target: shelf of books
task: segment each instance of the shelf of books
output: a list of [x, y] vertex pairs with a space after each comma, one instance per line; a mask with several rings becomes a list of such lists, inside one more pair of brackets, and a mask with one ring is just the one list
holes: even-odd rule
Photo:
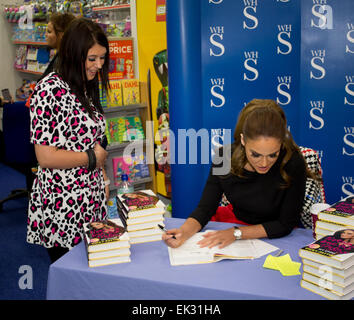
[[300, 249], [299, 254], [302, 259], [303, 267], [301, 286], [328, 299], [335, 300], [348, 300], [354, 298], [354, 196], [349, 196], [319, 213], [315, 228], [316, 239], [315, 241]]
[[147, 98], [147, 86], [145, 82], [140, 82], [136, 79], [111, 81], [111, 89], [106, 96], [101, 93], [101, 103], [104, 107], [106, 119], [106, 134], [108, 143], [107, 150], [109, 154], [106, 163], [106, 171], [110, 181], [110, 197], [115, 197], [122, 174], [127, 174], [135, 190], [150, 189], [156, 192], [155, 169], [152, 159], [153, 147], [152, 135], [148, 133], [149, 129], [148, 121], [151, 121], [151, 115], [149, 102]]

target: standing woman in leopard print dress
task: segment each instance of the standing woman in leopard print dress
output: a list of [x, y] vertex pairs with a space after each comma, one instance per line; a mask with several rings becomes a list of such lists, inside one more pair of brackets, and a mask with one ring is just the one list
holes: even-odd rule
[[30, 102], [31, 124], [31, 141], [35, 146], [36, 156], [39, 164], [38, 173], [33, 185], [29, 204], [27, 228], [27, 242], [47, 247], [52, 263], [82, 240], [82, 224], [99, 220], [106, 218], [106, 201], [109, 187], [105, 184], [106, 176], [103, 168], [107, 153], [101, 145], [104, 139], [105, 129], [105, 121], [102, 108], [99, 101], [98, 76], [106, 91], [109, 86], [108, 79], [109, 49], [108, 40], [99, 25], [85, 18], [80, 18], [73, 21], [63, 36], [59, 53], [59, 63], [56, 71], [49, 74], [38, 82]]

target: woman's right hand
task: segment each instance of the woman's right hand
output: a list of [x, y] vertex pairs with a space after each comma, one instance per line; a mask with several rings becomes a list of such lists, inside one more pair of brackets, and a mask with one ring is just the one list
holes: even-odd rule
[[94, 147], [94, 150], [96, 158], [96, 166], [97, 168], [101, 168], [104, 167], [105, 161], [108, 155], [108, 153], [104, 148], [103, 149], [99, 143], [96, 143]]
[[[173, 229], [167, 230], [167, 232], [163, 234], [162, 235], [162, 239], [168, 246], [172, 248], [176, 248], [180, 246], [184, 243], [185, 240], [183, 238], [183, 231], [180, 229], [175, 229], [177, 228]], [[172, 237], [174, 236], [175, 238]]]

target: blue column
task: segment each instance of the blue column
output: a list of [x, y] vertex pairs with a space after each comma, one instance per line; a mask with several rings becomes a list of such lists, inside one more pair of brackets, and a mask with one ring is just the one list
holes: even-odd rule
[[[188, 164], [189, 157], [188, 150], [185, 150], [186, 154], [186, 164], [178, 163], [179, 152], [178, 149], [178, 130], [194, 128], [197, 132], [202, 126], [202, 107], [201, 84], [201, 43], [200, 0], [174, 0], [167, 2], [167, 41], [169, 76], [169, 103], [170, 127], [175, 136], [175, 164], [171, 163], [172, 210], [173, 217], [186, 218], [196, 206], [199, 201], [203, 184], [203, 171], [201, 165], [197, 164]], [[197, 154], [200, 155], [200, 146]], [[189, 148], [187, 138], [187, 149]]]

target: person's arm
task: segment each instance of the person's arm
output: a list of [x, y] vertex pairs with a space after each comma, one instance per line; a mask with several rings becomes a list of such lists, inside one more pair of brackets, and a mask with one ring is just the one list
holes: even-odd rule
[[[171, 229], [166, 232], [166, 233], [162, 235], [162, 240], [164, 240], [169, 247], [175, 248], [180, 246], [188, 239], [196, 233], [201, 230], [201, 225], [196, 219], [192, 218], [187, 218], [186, 220], [180, 228]], [[175, 238], [172, 237], [174, 236]]]
[[[38, 163], [42, 168], [61, 169], [65, 169], [83, 166], [88, 167], [88, 156], [86, 152], [77, 152], [66, 150], [58, 149], [57, 147], [45, 145], [35, 144], [35, 151]], [[107, 156], [107, 152], [96, 142], [94, 150], [96, 157], [96, 167], [99, 168], [103, 167], [105, 160]]]
[[[211, 169], [205, 186], [203, 192], [202, 196], [197, 207], [190, 215], [181, 227], [177, 229], [172, 229], [167, 231], [167, 233], [163, 235], [162, 239], [171, 247], [175, 248], [180, 246], [188, 239], [197, 232], [198, 232], [209, 222], [211, 218], [216, 212], [218, 206], [220, 202], [223, 191], [220, 181], [218, 176], [214, 175], [213, 176], [213, 172], [214, 164]], [[176, 239], [171, 238], [174, 235]]]

